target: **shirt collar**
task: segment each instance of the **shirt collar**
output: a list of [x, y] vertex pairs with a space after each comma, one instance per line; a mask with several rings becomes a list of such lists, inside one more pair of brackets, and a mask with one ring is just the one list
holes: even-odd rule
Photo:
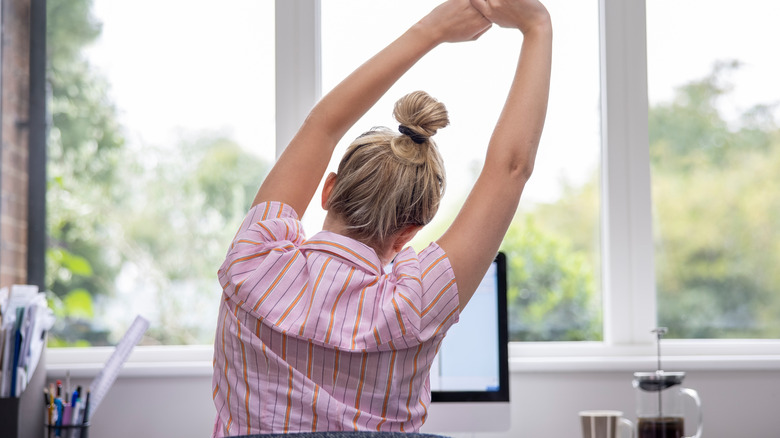
[[363, 243], [349, 237], [328, 231], [321, 231], [310, 238], [301, 245], [301, 249], [317, 250], [335, 255], [354, 265], [363, 269], [375, 275], [381, 275], [383, 271], [380, 261], [374, 249]]

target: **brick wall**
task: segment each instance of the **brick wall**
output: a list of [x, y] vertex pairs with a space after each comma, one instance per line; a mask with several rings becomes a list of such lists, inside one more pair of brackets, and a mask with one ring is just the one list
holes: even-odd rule
[[30, 0], [1, 0], [3, 4], [2, 11], [2, 67], [0, 88], [2, 97], [0, 113], [1, 122], [0, 195], [0, 286], [27, 282], [28, 159], [29, 76]]

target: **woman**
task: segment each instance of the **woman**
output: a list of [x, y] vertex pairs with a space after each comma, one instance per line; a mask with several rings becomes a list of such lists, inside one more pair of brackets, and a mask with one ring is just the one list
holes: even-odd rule
[[[450, 0], [440, 5], [333, 89], [315, 107], [262, 184], [253, 205], [235, 237], [218, 277], [224, 289], [215, 341], [213, 395], [217, 412], [213, 436], [327, 430], [417, 431], [424, 422], [430, 400], [428, 369], [444, 335], [472, 296], [496, 252], [516, 210], [522, 190], [531, 173], [545, 117], [550, 74], [552, 30], [547, 10], [536, 0]], [[444, 188], [444, 170], [435, 143], [429, 138], [448, 122], [445, 106], [423, 92], [411, 93], [397, 102], [394, 114], [399, 123], [399, 133], [384, 129], [370, 131], [351, 143], [336, 172], [326, 176], [321, 203], [328, 212], [321, 232], [306, 240], [299, 220], [314, 195], [335, 147], [347, 130], [420, 58], [441, 43], [475, 40], [493, 24], [519, 29], [524, 35], [520, 58], [508, 98], [488, 146], [484, 168], [453, 224], [437, 241], [418, 254], [404, 245], [434, 216]]]

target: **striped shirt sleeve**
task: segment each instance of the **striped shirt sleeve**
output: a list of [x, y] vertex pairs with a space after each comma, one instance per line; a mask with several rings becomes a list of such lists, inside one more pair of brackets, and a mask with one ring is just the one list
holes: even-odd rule
[[248, 213], [233, 240], [223, 263], [218, 272], [218, 276], [224, 291], [230, 296], [234, 295], [251, 273], [255, 271], [262, 263], [270, 263], [277, 257], [283, 253], [292, 251], [302, 244], [306, 238], [296, 212], [288, 205], [278, 202], [264, 202], [253, 207]]
[[432, 243], [416, 257], [412, 249], [405, 250], [398, 254], [393, 270], [396, 281], [394, 293], [394, 302], [405, 323], [420, 342], [444, 335], [450, 327], [459, 320], [459, 302], [457, 285], [452, 268], [444, 250], [435, 243]]

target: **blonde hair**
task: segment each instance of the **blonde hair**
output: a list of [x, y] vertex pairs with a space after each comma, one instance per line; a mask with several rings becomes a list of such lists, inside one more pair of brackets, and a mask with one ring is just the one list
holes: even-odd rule
[[375, 247], [382, 247], [387, 243], [387, 239], [408, 225], [424, 225], [430, 222], [438, 209], [445, 187], [445, 172], [442, 159], [435, 144], [431, 138], [438, 130], [449, 124], [448, 114], [444, 105], [423, 91], [417, 91], [404, 96], [396, 102], [393, 113], [394, 118], [400, 123], [399, 129], [407, 134], [401, 134], [385, 128], [375, 128], [357, 138], [349, 147], [339, 165], [336, 181], [327, 203], [327, 208], [338, 215], [344, 222], [351, 237]]

